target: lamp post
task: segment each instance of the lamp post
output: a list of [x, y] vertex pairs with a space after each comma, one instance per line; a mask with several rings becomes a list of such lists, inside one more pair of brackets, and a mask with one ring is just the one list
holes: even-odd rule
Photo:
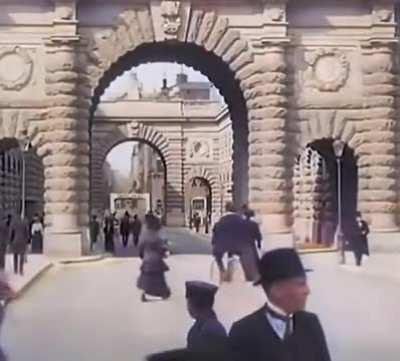
[[22, 167], [21, 171], [22, 175], [21, 194], [21, 200], [22, 204], [21, 205], [21, 219], [23, 220], [25, 217], [25, 213], [26, 193], [26, 171], [25, 152], [27, 152], [30, 148], [30, 140], [26, 139], [22, 145], [21, 147], [22, 149], [22, 153], [21, 151], [22, 157]]
[[340, 256], [339, 261], [340, 264], [345, 264], [345, 243], [343, 231], [342, 226], [342, 169], [341, 165], [344, 151], [345, 143], [340, 140], [335, 140], [333, 143], [333, 147], [336, 159], [337, 167], [337, 191], [338, 213], [338, 217], [337, 228], [335, 234], [336, 238], [335, 242], [338, 248]]

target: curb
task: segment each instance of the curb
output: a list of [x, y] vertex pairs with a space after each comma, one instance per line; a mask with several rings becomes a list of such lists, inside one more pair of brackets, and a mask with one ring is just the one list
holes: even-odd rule
[[60, 264], [67, 265], [75, 264], [90, 263], [98, 262], [103, 260], [107, 258], [107, 255], [100, 255], [96, 256], [82, 257], [70, 259], [58, 259], [60, 260], [55, 259], [54, 261]]
[[24, 285], [17, 291], [16, 290], [16, 295], [14, 299], [9, 302], [10, 303], [14, 301], [14, 300], [18, 300], [29, 288], [45, 274], [48, 270], [54, 266], [54, 264], [50, 262], [49, 264], [48, 264], [42, 269], [34, 276]]

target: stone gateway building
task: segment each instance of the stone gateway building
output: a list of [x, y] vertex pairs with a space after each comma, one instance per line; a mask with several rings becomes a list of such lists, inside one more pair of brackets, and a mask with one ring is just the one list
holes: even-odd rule
[[[44, 194], [46, 230], [45, 251], [50, 254], [80, 254], [85, 251], [91, 199], [91, 165], [99, 159], [93, 158], [92, 150], [96, 148], [91, 135], [93, 120], [101, 94], [118, 75], [138, 64], [155, 61], [176, 61], [191, 66], [206, 75], [225, 97], [232, 122], [233, 166], [233, 196], [237, 205], [247, 202], [257, 211], [264, 230], [270, 232], [269, 247], [290, 239], [295, 220], [318, 219], [325, 214], [336, 223], [337, 205], [328, 191], [318, 196], [326, 173], [331, 175], [330, 181], [335, 192], [332, 141], [340, 139], [346, 144], [343, 165], [343, 180], [351, 179], [344, 209], [360, 210], [374, 232], [391, 236], [399, 230], [399, 195], [398, 168], [399, 160], [398, 93], [398, 44], [395, 0], [253, 0], [249, 1], [195, 0], [170, 1], [102, 0], [6, 0], [1, 2], [0, 35], [0, 99], [2, 127], [9, 138], [16, 138], [21, 144], [29, 142], [41, 158], [44, 166]], [[139, 122], [120, 124], [118, 136], [112, 135], [101, 146], [110, 147], [126, 139], [142, 140], [156, 147], [165, 159], [167, 178], [166, 209], [169, 225], [181, 225], [184, 218], [183, 175], [185, 158], [184, 139], [179, 136], [166, 138], [165, 134]], [[312, 164], [302, 154], [310, 148], [324, 157]], [[300, 179], [311, 174], [307, 181]]]

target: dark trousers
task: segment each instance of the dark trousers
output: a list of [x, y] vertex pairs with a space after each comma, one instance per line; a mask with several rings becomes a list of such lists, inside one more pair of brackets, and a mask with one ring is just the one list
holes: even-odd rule
[[123, 232], [122, 234], [121, 232], [122, 242], [124, 247], [126, 247], [128, 243], [129, 235], [129, 233]]
[[216, 261], [217, 265], [222, 276], [221, 278], [225, 278], [228, 282], [230, 280], [232, 275], [225, 272], [230, 273], [229, 265], [234, 255], [237, 254], [240, 259], [241, 266], [243, 270], [246, 281], [256, 281], [259, 277], [257, 265], [258, 263], [258, 257], [257, 253], [253, 247], [244, 247], [241, 251], [235, 252], [228, 252], [228, 267], [225, 266], [223, 260], [224, 253], [214, 253], [214, 257]]
[[139, 242], [139, 233], [133, 233], [133, 242], [135, 246], [137, 246]]
[[18, 273], [22, 275], [23, 275], [24, 261], [24, 253], [15, 253], [14, 252], [13, 257], [14, 273], [16, 274]]
[[357, 266], [361, 266], [362, 261], [362, 257], [363, 255], [361, 251], [359, 250], [354, 250], [354, 254], [356, 263]]

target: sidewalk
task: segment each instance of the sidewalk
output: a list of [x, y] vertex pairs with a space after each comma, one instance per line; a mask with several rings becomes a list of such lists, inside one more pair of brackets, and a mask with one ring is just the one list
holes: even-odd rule
[[52, 263], [50, 259], [43, 255], [28, 255], [28, 262], [24, 266], [24, 274], [23, 276], [13, 273], [13, 255], [9, 254], [6, 257], [6, 265], [5, 274], [11, 286], [18, 296], [34, 281], [43, 274], [46, 270], [52, 266]]

